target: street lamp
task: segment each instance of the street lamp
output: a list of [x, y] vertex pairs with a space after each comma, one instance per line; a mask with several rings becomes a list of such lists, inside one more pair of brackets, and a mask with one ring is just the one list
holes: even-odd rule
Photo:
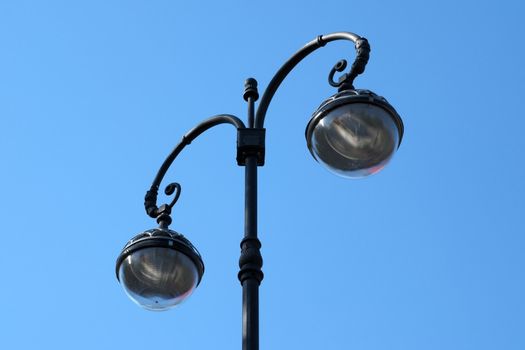
[[232, 124], [237, 130], [237, 163], [245, 168], [245, 222], [244, 237], [241, 242], [240, 270], [238, 277], [243, 288], [242, 333], [244, 350], [257, 350], [259, 341], [258, 326], [258, 288], [263, 278], [262, 267], [261, 244], [257, 236], [257, 166], [264, 166], [265, 152], [265, 137], [264, 120], [269, 105], [277, 89], [288, 74], [303, 58], [329, 42], [337, 40], [348, 40], [355, 43], [356, 57], [348, 72], [335, 81], [334, 76], [336, 72], [344, 72], [348, 63], [344, 60], [338, 61], [331, 70], [328, 79], [331, 86], [338, 88], [338, 92], [323, 102], [313, 115], [305, 131], [308, 148], [315, 159], [329, 170], [343, 177], [360, 178], [379, 172], [389, 161], [399, 146], [403, 135], [403, 123], [396, 111], [385, 99], [368, 90], [354, 89], [353, 80], [363, 72], [369, 57], [370, 47], [366, 39], [349, 32], [337, 32], [319, 36], [298, 51], [279, 69], [270, 82], [263, 95], [256, 111], [255, 104], [258, 98], [257, 82], [252, 78], [246, 79], [243, 97], [248, 103], [247, 124], [233, 115], [223, 114], [212, 117], [202, 122], [185, 134], [163, 163], [145, 197], [145, 208], [148, 215], [156, 220], [160, 227], [142, 232], [130, 240], [125, 246], [117, 259], [116, 268], [117, 278], [130, 298], [139, 305], [150, 310], [165, 310], [173, 307], [185, 300], [195, 289], [201, 281], [204, 271], [204, 264], [198, 251], [183, 235], [170, 229], [171, 219], [170, 214], [181, 193], [181, 186], [177, 183], [171, 183], [165, 189], [165, 194], [173, 197], [170, 203], [157, 206], [157, 196], [160, 185], [167, 171], [180, 152], [203, 132], [219, 124]]

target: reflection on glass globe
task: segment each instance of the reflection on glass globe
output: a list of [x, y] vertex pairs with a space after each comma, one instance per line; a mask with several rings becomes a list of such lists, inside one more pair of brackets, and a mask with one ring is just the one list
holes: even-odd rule
[[190, 296], [196, 288], [202, 276], [204, 267], [200, 256], [191, 243], [174, 231], [159, 229], [154, 229], [137, 236], [127, 244], [117, 261], [117, 276], [127, 295], [136, 303], [146, 309], [156, 311], [167, 310], [179, 304]]
[[322, 164], [335, 174], [349, 178], [359, 178], [368, 176], [376, 173], [383, 169], [398, 148], [402, 134], [402, 121], [390, 105], [385, 100], [366, 90], [351, 90], [336, 95], [323, 104], [314, 115], [307, 128], [307, 140], [310, 151], [316, 160]]

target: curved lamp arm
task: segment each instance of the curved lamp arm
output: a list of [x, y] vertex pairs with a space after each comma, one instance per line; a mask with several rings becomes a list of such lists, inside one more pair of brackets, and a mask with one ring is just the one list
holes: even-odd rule
[[[363, 73], [369, 58], [370, 48], [367, 40], [351, 32], [337, 32], [325, 35], [321, 35], [304, 46], [298, 51], [279, 69], [270, 82], [261, 99], [255, 117], [255, 128], [263, 128], [265, 116], [269, 105], [276, 91], [282, 82], [295, 66], [311, 53], [317, 49], [324, 46], [329, 42], [337, 40], [348, 40], [355, 43], [356, 53], [356, 58], [351, 67], [350, 72], [344, 75], [339, 86], [347, 87], [351, 87], [353, 81], [357, 75]], [[342, 71], [346, 66], [346, 61], [343, 65], [340, 60], [333, 70]], [[333, 72], [331, 76], [333, 79]]]
[[[151, 217], [160, 219], [160, 215], [165, 214], [169, 215], [173, 206], [176, 202], [180, 194], [180, 185], [176, 183], [171, 183], [166, 187], [165, 192], [168, 195], [174, 194], [174, 198], [171, 203], [157, 207], [157, 200], [158, 190], [163, 179], [167, 171], [180, 152], [195, 139], [204, 132], [209, 129], [220, 124], [228, 123], [234, 126], [238, 129], [244, 129], [245, 125], [242, 120], [232, 115], [226, 114], [220, 114], [212, 117], [201, 122], [185, 134], [179, 143], [168, 156], [159, 169], [151, 186], [146, 194], [144, 203], [147, 214]], [[162, 218], [165, 220], [168, 218]]]

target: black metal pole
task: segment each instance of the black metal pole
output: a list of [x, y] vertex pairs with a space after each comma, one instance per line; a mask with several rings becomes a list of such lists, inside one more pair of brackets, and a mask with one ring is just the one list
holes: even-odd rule
[[245, 175], [245, 227], [244, 238], [241, 243], [241, 251], [240, 266], [241, 270], [239, 274], [243, 290], [243, 301], [242, 308], [243, 320], [242, 324], [243, 332], [243, 350], [259, 350], [259, 286], [262, 279], [262, 258], [260, 252], [261, 244], [257, 237], [257, 157], [251, 156], [246, 158]]
[[259, 286], [263, 278], [262, 267], [262, 257], [260, 252], [261, 244], [257, 236], [257, 167], [264, 165], [264, 130], [258, 130], [254, 128], [254, 102], [258, 99], [257, 82], [252, 78], [248, 78], [245, 83], [244, 99], [248, 102], [248, 129], [239, 130], [238, 147], [238, 163], [245, 166], [245, 214], [244, 237], [241, 243], [241, 255], [239, 261], [240, 272], [238, 276], [243, 289], [242, 314], [242, 350], [259, 350]]

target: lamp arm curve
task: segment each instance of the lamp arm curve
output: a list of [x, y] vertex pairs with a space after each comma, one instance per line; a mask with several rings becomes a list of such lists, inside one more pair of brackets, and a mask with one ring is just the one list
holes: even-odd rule
[[358, 75], [364, 72], [365, 67], [369, 59], [370, 47], [367, 40], [354, 33], [348, 32], [336, 32], [319, 36], [305, 45], [290, 58], [276, 73], [265, 90], [258, 106], [255, 118], [255, 128], [263, 128], [266, 113], [270, 103], [276, 91], [282, 82], [298, 63], [311, 53], [319, 48], [324, 46], [329, 42], [339, 40], [347, 40], [355, 43], [356, 53], [356, 57], [350, 71], [347, 75], [350, 82]]
[[[167, 157], [159, 169], [154, 179], [150, 188], [145, 195], [145, 202], [144, 202], [146, 213], [153, 218], [157, 218], [160, 213], [157, 201], [158, 190], [165, 175], [173, 162], [183, 149], [204, 132], [211, 128], [221, 124], [230, 124], [239, 129], [244, 129], [245, 125], [243, 121], [237, 117], [229, 114], [221, 114], [209, 118], [203, 121], [194, 127], [185, 134], [177, 145]], [[169, 205], [169, 211], [176, 202], [180, 194], [180, 185], [177, 183], [170, 183], [166, 188], [165, 193], [168, 195], [175, 193], [175, 197]]]

